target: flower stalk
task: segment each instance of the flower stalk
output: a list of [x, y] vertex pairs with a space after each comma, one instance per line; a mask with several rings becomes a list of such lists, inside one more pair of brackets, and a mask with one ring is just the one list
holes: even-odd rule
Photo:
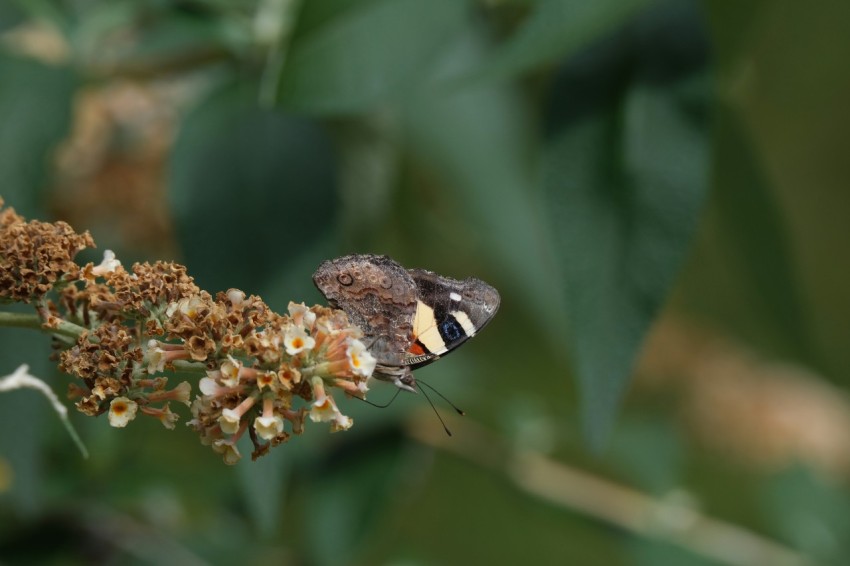
[[[183, 265], [168, 262], [136, 263], [128, 271], [111, 251], [106, 250], [102, 263], [79, 265], [73, 259], [80, 250], [95, 246], [89, 233], [77, 234], [68, 224], [26, 221], [10, 208], [0, 209], [0, 302], [32, 304], [34, 314], [0, 312], [0, 326], [33, 328], [54, 336], [60, 370], [73, 378], [67, 392], [79, 411], [94, 417], [106, 413], [111, 426], [122, 429], [140, 415], [157, 418], [165, 428], [173, 429], [181, 416], [171, 410], [172, 404], [189, 406], [192, 418], [186, 423], [230, 465], [242, 458], [236, 443], [248, 430], [255, 459], [303, 431], [305, 420], [328, 423], [331, 432], [349, 429], [354, 422], [340, 411], [332, 392], [364, 398], [375, 361], [361, 341], [362, 331], [349, 322], [344, 312], [324, 307], [290, 303], [287, 314], [274, 313], [260, 298], [232, 289], [214, 296], [196, 286]], [[170, 385], [176, 372], [198, 378]]]

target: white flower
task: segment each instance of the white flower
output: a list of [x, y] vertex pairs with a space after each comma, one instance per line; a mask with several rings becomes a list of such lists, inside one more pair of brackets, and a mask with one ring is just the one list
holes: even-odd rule
[[313, 422], [327, 422], [333, 420], [336, 415], [340, 413], [332, 397], [328, 396], [325, 392], [324, 383], [320, 377], [312, 377], [311, 382], [313, 392], [314, 400], [311, 405], [310, 418]]
[[109, 424], [114, 427], [119, 428], [125, 427], [129, 422], [135, 418], [138, 408], [138, 404], [124, 396], [115, 398], [111, 401], [108, 416]]
[[241, 458], [241, 456], [236, 445], [225, 439], [218, 439], [213, 442], [212, 446], [214, 451], [223, 455], [224, 462], [228, 465], [235, 465]]
[[353, 425], [353, 420], [340, 412], [332, 397], [325, 394], [323, 381], [318, 377], [314, 377], [311, 381], [313, 385], [315, 399], [311, 406], [310, 414], [309, 415], [312, 422], [331, 422], [331, 432], [346, 430]]
[[347, 416], [340, 413], [336, 417], [331, 424], [331, 432], [337, 432], [347, 430], [353, 426], [353, 419]]
[[366, 394], [369, 390], [368, 384], [368, 380], [365, 380], [358, 383], [357, 386], [358, 391], [361, 393], [364, 398]]
[[179, 303], [177, 302], [171, 302], [167, 307], [165, 313], [169, 318], [173, 316], [173, 314], [177, 311], [179, 307]]
[[190, 399], [191, 393], [191, 386], [189, 382], [185, 381], [180, 383], [177, 387], [172, 390], [173, 398], [176, 402], [184, 403], [187, 407], [191, 405]]
[[171, 411], [169, 405], [167, 404], [161, 409], [154, 409], [149, 407], [141, 409], [145, 413], [158, 418], [165, 428], [171, 430], [175, 429], [176, 422], [179, 420], [179, 416]]
[[232, 356], [228, 355], [228, 359], [222, 363], [220, 368], [222, 377], [222, 383], [228, 387], [235, 387], [239, 382], [239, 377], [242, 366], [242, 362], [233, 358]]
[[376, 366], [376, 360], [367, 350], [364, 344], [356, 339], [351, 340], [346, 352], [350, 367], [355, 375], [367, 377], [371, 376]]
[[306, 350], [311, 350], [315, 345], [315, 339], [312, 337], [307, 335], [303, 328], [296, 326], [290, 326], [287, 330], [284, 336], [284, 343], [286, 351], [291, 357]]
[[254, 427], [258, 435], [265, 440], [271, 440], [281, 434], [284, 428], [284, 423], [282, 418], [278, 416], [262, 416], [255, 418]]
[[213, 378], [209, 377], [205, 377], [199, 380], [199, 389], [203, 395], [208, 396], [214, 396], [218, 393], [221, 388], [218, 384]]
[[164, 369], [167, 359], [167, 354], [158, 341], [153, 339], [148, 341], [148, 352], [147, 350], [148, 361], [147, 372], [151, 374], [164, 371]]
[[316, 314], [310, 310], [303, 302], [298, 304], [290, 301], [288, 308], [290, 315], [292, 317], [293, 323], [297, 326], [310, 328], [315, 322], [316, 318]]
[[224, 408], [222, 411], [221, 415], [218, 420], [219, 425], [223, 433], [228, 434], [234, 434], [238, 431], [242, 414], [242, 413], [236, 410]]
[[271, 372], [257, 372], [256, 382], [259, 390], [262, 390], [267, 387], [272, 390], [276, 389], [279, 382], [278, 379], [277, 373]]
[[245, 300], [246, 296], [244, 292], [238, 289], [230, 288], [226, 293], [226, 295], [234, 307], [240, 307]]
[[336, 416], [340, 413], [332, 398], [328, 396], [326, 396], [320, 399], [316, 399], [311, 405], [310, 416], [311, 421], [316, 422], [328, 422], [336, 418]]
[[97, 266], [92, 269], [92, 274], [96, 276], [102, 276], [108, 273], [114, 272], [117, 268], [121, 266], [121, 262], [116, 257], [113, 251], [108, 249], [104, 251], [104, 256], [102, 262]]
[[204, 301], [197, 296], [192, 296], [194, 297], [183, 298], [176, 302], [169, 304], [166, 310], [166, 315], [170, 317], [174, 315], [178, 311], [192, 319], [196, 317], [200, 308], [204, 306]]

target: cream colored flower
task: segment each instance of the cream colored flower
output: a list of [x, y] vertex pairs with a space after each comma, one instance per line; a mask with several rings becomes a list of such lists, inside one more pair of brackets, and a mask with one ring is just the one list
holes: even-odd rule
[[148, 345], [147, 356], [148, 360], [147, 371], [150, 374], [161, 372], [163, 371], [167, 360], [167, 352], [163, 349], [158, 341], [153, 339], [148, 341]]
[[98, 265], [92, 268], [92, 274], [96, 276], [101, 276], [115, 271], [121, 266], [121, 262], [116, 257], [115, 253], [111, 250], [104, 250], [104, 256], [102, 262]]
[[244, 301], [246, 297], [245, 293], [239, 289], [231, 288], [226, 293], [227, 297], [233, 305], [235, 307], [241, 306]]
[[353, 420], [340, 412], [333, 398], [325, 393], [324, 388], [324, 383], [320, 377], [315, 377], [311, 380], [315, 400], [311, 405], [311, 409], [309, 415], [312, 422], [331, 422], [331, 432], [336, 432], [342, 430], [346, 430], [353, 425]]
[[108, 416], [108, 420], [110, 425], [117, 428], [124, 428], [129, 422], [135, 418], [138, 408], [138, 404], [124, 396], [115, 398], [111, 401]]
[[353, 426], [353, 419], [347, 416], [340, 413], [331, 422], [331, 432], [337, 432], [347, 430]]
[[206, 396], [215, 396], [221, 391], [222, 387], [217, 383], [215, 379], [209, 376], [212, 372], [208, 372], [208, 373], [208, 377], [200, 378], [198, 387], [201, 393]]
[[199, 296], [189, 297], [183, 298], [176, 302], [169, 305], [166, 310], [166, 315], [170, 317], [174, 315], [178, 311], [192, 319], [196, 317], [200, 308], [204, 306], [204, 302]]
[[224, 462], [228, 465], [235, 465], [241, 458], [238, 448], [230, 440], [222, 439], [218, 439], [213, 442], [212, 445], [213, 450], [223, 455]]
[[190, 382], [184, 381], [172, 390], [173, 395], [172, 399], [178, 402], [184, 403], [187, 407], [191, 405], [190, 398], [192, 390]]
[[228, 434], [235, 434], [239, 429], [242, 413], [237, 410], [224, 408], [222, 411], [221, 415], [218, 420], [219, 425], [223, 433]]
[[356, 375], [367, 377], [371, 376], [376, 366], [376, 360], [368, 351], [363, 343], [356, 339], [352, 339], [346, 351], [346, 355], [349, 361], [352, 372]]
[[307, 334], [303, 328], [296, 326], [291, 326], [286, 332], [284, 336], [284, 343], [286, 351], [291, 357], [304, 351], [312, 350], [315, 345], [315, 339]]
[[239, 382], [239, 375], [243, 365], [241, 361], [235, 359], [231, 356], [228, 355], [228, 359], [221, 364], [221, 369], [222, 383], [228, 387], [235, 387]]
[[265, 440], [271, 440], [281, 434], [284, 428], [284, 423], [282, 418], [278, 416], [262, 416], [255, 418], [254, 427], [258, 435]]
[[289, 302], [288, 309], [293, 322], [296, 326], [310, 328], [316, 322], [316, 314], [310, 310], [304, 303], [299, 303]]

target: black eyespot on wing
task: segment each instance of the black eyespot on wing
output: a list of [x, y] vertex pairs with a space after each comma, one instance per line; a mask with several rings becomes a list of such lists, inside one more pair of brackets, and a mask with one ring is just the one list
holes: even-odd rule
[[465, 335], [464, 331], [460, 324], [452, 317], [448, 317], [440, 323], [439, 328], [440, 334], [446, 344], [448, 345], [462, 339]]

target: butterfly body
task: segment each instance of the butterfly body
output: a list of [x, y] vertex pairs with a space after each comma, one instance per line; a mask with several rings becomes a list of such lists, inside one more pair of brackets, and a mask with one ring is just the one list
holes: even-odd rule
[[406, 269], [387, 256], [356, 254], [323, 262], [312, 276], [317, 287], [332, 305], [346, 312], [351, 322], [363, 329], [366, 344], [377, 361], [374, 377], [395, 383], [400, 388], [413, 391], [415, 386], [412, 370], [422, 367], [451, 352], [477, 333], [493, 318], [500, 304], [500, 296], [493, 287], [476, 278], [456, 280], [422, 269]]

